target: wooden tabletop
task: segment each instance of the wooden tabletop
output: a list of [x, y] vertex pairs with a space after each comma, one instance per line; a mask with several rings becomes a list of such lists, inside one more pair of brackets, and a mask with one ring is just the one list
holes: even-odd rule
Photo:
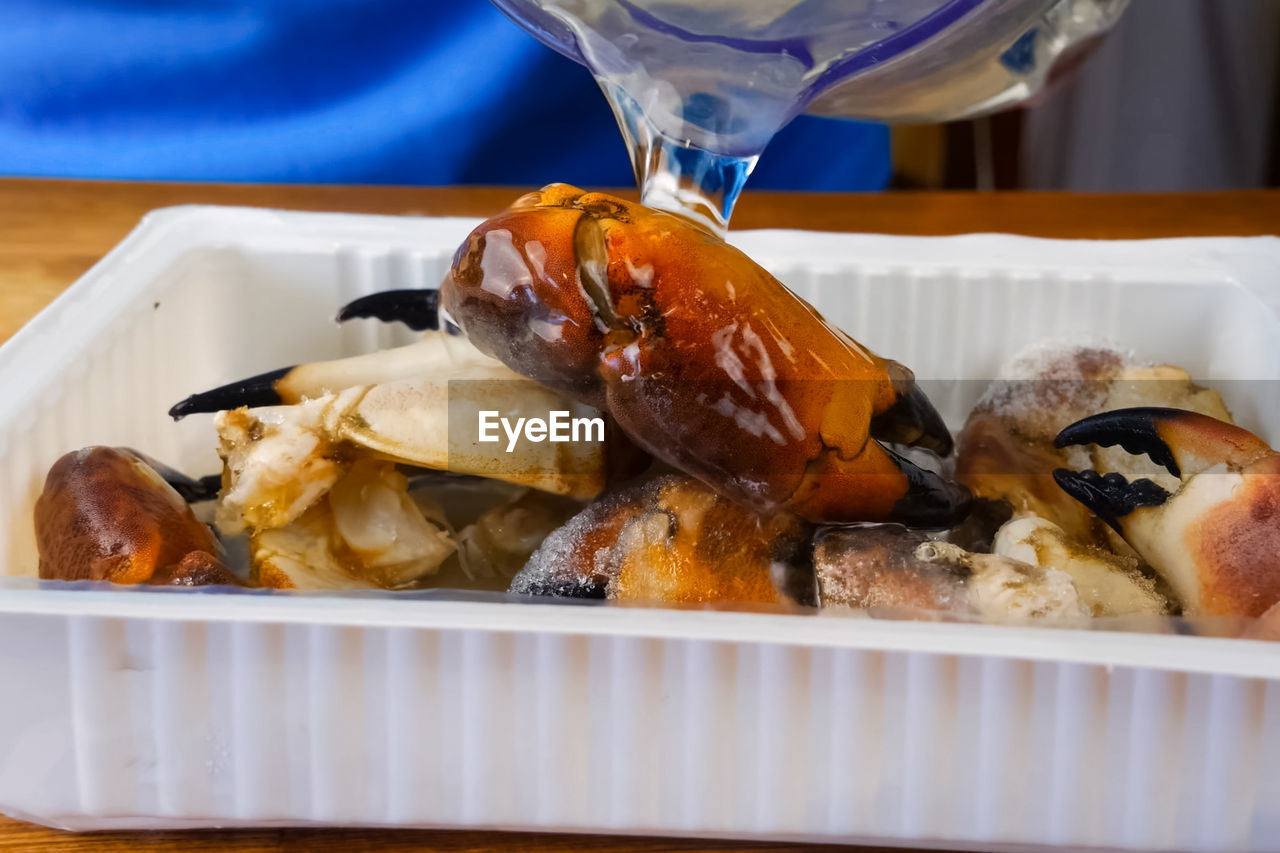
[[[444, 188], [173, 184], [0, 179], [0, 342], [7, 338], [134, 227], [143, 214], [157, 207], [196, 203], [375, 213], [484, 216], [504, 207], [519, 192], [510, 188]], [[1135, 238], [1168, 236], [1280, 234], [1280, 190], [1172, 195], [1078, 195], [1058, 193], [899, 193], [871, 195], [746, 193], [734, 217], [734, 228], [779, 227], [900, 234], [952, 234], [983, 231], [1070, 238]]]
[[[147, 211], [158, 207], [197, 203], [373, 213], [482, 216], [502, 208], [520, 191], [509, 188], [431, 188], [170, 184], [0, 179], [0, 342], [12, 334], [123, 237]], [[912, 193], [868, 195], [746, 194], [735, 216], [734, 228], [780, 227], [901, 234], [951, 234], [981, 231], [1072, 238], [1124, 238], [1280, 234], [1280, 190], [1176, 195], [1077, 195], [1057, 193]], [[67, 834], [0, 817], [0, 852], [26, 850], [121, 852], [142, 849], [181, 851], [334, 851], [338, 850], [423, 851], [573, 850], [648, 853], [652, 851], [751, 851], [793, 849], [793, 845], [501, 833], [294, 829], [253, 831]]]

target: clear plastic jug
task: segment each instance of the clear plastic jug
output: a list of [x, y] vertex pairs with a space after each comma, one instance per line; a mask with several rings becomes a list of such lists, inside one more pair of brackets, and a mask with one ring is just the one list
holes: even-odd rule
[[948, 120], [998, 110], [1031, 96], [1079, 44], [1111, 27], [1129, 0], [492, 0], [503, 11], [551, 47], [589, 67], [609, 97], [631, 152], [645, 203], [696, 214], [723, 228], [741, 186], [769, 139], [798, 112], [893, 122]]

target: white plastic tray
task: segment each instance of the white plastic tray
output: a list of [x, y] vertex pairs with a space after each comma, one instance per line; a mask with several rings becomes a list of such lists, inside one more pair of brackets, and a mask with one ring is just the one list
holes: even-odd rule
[[[842, 617], [378, 598], [47, 589], [20, 577], [0, 583], [0, 812], [70, 828], [325, 824], [489, 827], [832, 840], [1025, 850], [1051, 845], [1162, 850], [1280, 850], [1280, 647], [1255, 642], [1186, 637], [888, 622]], [[351, 353], [408, 340], [398, 328], [370, 322], [334, 327], [335, 306], [377, 288], [435, 285], [472, 222], [184, 207], [158, 212], [0, 351], [0, 566], [9, 575], [35, 574], [31, 509], [48, 467], [60, 453], [87, 444], [130, 444], [196, 474], [217, 470], [208, 418], [168, 421], [166, 407], [192, 391], [283, 364]], [[779, 232], [735, 234], [740, 244], [857, 337], [929, 379], [985, 378], [1022, 345], [1046, 338], [1109, 340], [1181, 364], [1203, 380], [1280, 380], [1280, 239], [1061, 243], [999, 236], [923, 239]], [[1280, 401], [1227, 381], [1222, 386], [1240, 420], [1276, 444]], [[957, 382], [936, 400], [957, 424], [981, 386]]]

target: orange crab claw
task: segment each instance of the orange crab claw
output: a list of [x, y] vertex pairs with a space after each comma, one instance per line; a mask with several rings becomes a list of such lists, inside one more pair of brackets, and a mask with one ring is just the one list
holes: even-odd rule
[[1280, 455], [1255, 435], [1243, 429], [1200, 414], [1173, 409], [1137, 408], [1099, 414], [1067, 427], [1056, 439], [1059, 446], [1094, 444], [1122, 447], [1132, 453], [1144, 453], [1179, 478], [1179, 486], [1171, 491], [1146, 478], [1130, 482], [1118, 474], [1057, 470], [1054, 475], [1062, 489], [1110, 523], [1171, 586], [1188, 614], [1259, 616], [1280, 601]]
[[120, 584], [183, 585], [241, 585], [241, 581], [220, 562], [222, 550], [209, 528], [195, 518], [188, 504], [144, 457], [126, 448], [90, 447], [64, 455], [50, 468], [45, 487], [36, 504], [34, 517], [40, 561], [38, 574], [45, 579], [107, 581]]
[[608, 410], [633, 441], [657, 457], [706, 482], [722, 493], [760, 511], [789, 510], [813, 521], [898, 521], [919, 526], [946, 526], [960, 520], [968, 510], [968, 492], [882, 446], [881, 441], [914, 444], [944, 454], [952, 449], [951, 435], [906, 368], [874, 354], [838, 330], [762, 268], [714, 234], [682, 218], [604, 194], [556, 184], [526, 196], [473, 231], [459, 251], [441, 289], [441, 306], [474, 343], [521, 374], [567, 391], [584, 402]]

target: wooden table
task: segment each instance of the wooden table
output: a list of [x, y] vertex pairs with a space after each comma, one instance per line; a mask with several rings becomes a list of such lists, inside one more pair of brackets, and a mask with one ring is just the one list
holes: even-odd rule
[[[121, 239], [149, 209], [178, 204], [220, 204], [395, 214], [486, 215], [506, 205], [518, 192], [508, 188], [426, 188], [163, 184], [0, 179], [0, 342], [9, 336]], [[988, 231], [1071, 238], [1135, 238], [1179, 236], [1280, 234], [1280, 190], [1176, 195], [1077, 195], [1054, 193], [943, 193], [852, 195], [748, 194], [739, 205], [735, 228], [781, 227], [904, 234], [947, 234]], [[257, 831], [65, 834], [0, 817], [0, 850], [127, 851], [142, 849], [197, 851], [324, 851], [333, 850], [426, 851], [571, 850], [588, 851], [733, 851], [790, 849], [786, 845], [472, 832], [434, 832], [298, 829]]]
[[[433, 188], [168, 184], [31, 180], [0, 180], [0, 342], [8, 337], [133, 228], [144, 213], [158, 207], [190, 203], [262, 206], [306, 210], [484, 216], [505, 206], [517, 192], [507, 188]], [[781, 227], [902, 234], [950, 234], [985, 231], [1072, 238], [1134, 238], [1166, 236], [1280, 234], [1280, 191], [1169, 195], [1077, 195], [1058, 193], [900, 193], [875, 195], [745, 194], [734, 220], [735, 228]]]

